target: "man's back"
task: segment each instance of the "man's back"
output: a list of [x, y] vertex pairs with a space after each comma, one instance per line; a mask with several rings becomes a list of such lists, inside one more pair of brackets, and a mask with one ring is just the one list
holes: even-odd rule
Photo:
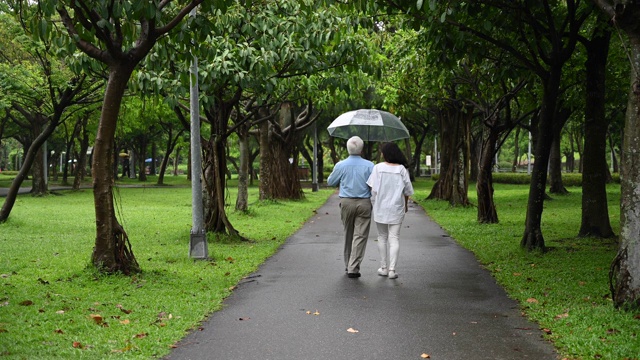
[[370, 198], [371, 195], [370, 190], [366, 182], [372, 171], [373, 167], [372, 162], [356, 155], [351, 155], [346, 159], [341, 161], [336, 164], [333, 171], [327, 180], [328, 186], [340, 186], [339, 196], [343, 198]]

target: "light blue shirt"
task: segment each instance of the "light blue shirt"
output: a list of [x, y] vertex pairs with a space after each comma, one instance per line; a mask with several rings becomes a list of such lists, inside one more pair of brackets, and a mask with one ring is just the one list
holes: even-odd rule
[[339, 186], [339, 196], [343, 198], [371, 198], [371, 193], [370, 188], [366, 183], [373, 169], [374, 164], [370, 161], [363, 158], [357, 155], [350, 155], [348, 158], [337, 163], [327, 180], [328, 186]]

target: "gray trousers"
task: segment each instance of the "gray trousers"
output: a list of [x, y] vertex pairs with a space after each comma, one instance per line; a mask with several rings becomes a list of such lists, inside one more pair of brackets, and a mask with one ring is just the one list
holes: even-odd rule
[[372, 205], [370, 199], [360, 199], [342, 198], [340, 203], [341, 211], [341, 218], [343, 225], [345, 234], [344, 257], [345, 265], [348, 273], [358, 273], [360, 270], [360, 265], [364, 257], [371, 221]]

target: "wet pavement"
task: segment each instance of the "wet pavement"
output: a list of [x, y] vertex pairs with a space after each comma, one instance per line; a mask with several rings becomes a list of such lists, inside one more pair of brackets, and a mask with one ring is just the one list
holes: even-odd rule
[[346, 276], [342, 257], [343, 235], [337, 196], [333, 195], [323, 207], [269, 259], [254, 273], [241, 282], [233, 294], [224, 301], [224, 309], [214, 313], [196, 330], [187, 335], [165, 360], [207, 359], [261, 360], [417, 359], [427, 358], [434, 359], [557, 359], [552, 343], [543, 340], [539, 326], [523, 318], [516, 302], [510, 299], [472, 254], [458, 245], [416, 205], [411, 203], [401, 231], [401, 246], [397, 270], [400, 278], [393, 280], [376, 274], [379, 266], [375, 224], [372, 225], [365, 257], [361, 269], [362, 277], [353, 279]]

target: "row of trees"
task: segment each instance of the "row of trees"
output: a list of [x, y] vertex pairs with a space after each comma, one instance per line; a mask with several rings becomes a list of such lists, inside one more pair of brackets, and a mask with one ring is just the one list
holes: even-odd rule
[[[64, 143], [93, 144], [92, 174], [97, 227], [93, 263], [105, 271], [137, 272], [138, 268], [125, 231], [115, 216], [112, 190], [119, 149], [132, 148], [142, 162], [149, 145], [162, 133], [165, 153], [162, 169], [188, 127], [189, 66], [197, 56], [202, 122], [204, 216], [206, 231], [240, 236], [225, 214], [225, 184], [231, 135], [238, 143], [237, 164], [240, 188], [236, 209], [247, 210], [246, 188], [254, 159], [260, 158], [260, 199], [303, 197], [296, 167], [299, 156], [312, 163], [310, 129], [327, 123], [342, 111], [363, 107], [384, 107], [400, 115], [413, 136], [404, 145], [416, 171], [431, 134], [438, 133], [442, 174], [429, 195], [457, 205], [468, 205], [467, 189], [470, 179], [476, 180], [479, 222], [499, 222], [493, 199], [492, 170], [496, 153], [514, 132], [517, 145], [522, 130], [532, 132], [535, 158], [522, 247], [531, 250], [545, 250], [541, 221], [549, 177], [549, 193], [564, 193], [560, 166], [563, 133], [582, 154], [583, 200], [581, 236], [614, 237], [607, 213], [605, 185], [610, 175], [606, 163], [607, 143], [619, 143], [625, 108], [627, 112], [622, 164], [623, 214], [620, 252], [611, 275], [616, 305], [639, 302], [640, 262], [633, 210], [639, 205], [630, 191], [637, 182], [633, 161], [635, 122], [637, 118], [637, 71], [632, 72], [631, 91], [622, 74], [638, 67], [637, 25], [632, 20], [638, 13], [637, 5], [613, 1], [523, 1], [429, 2], [406, 0], [348, 3], [328, 1], [162, 1], [157, 2], [51, 1], [16, 1], [0, 11], [7, 35], [1, 41], [13, 42], [3, 50], [0, 105], [4, 112], [1, 129], [16, 129], [19, 123], [29, 124], [29, 130], [8, 130], [12, 137], [27, 136], [25, 162], [15, 183], [20, 183], [30, 168], [37, 184], [37, 151], [61, 123], [70, 129]], [[334, 163], [340, 158], [334, 139], [325, 138], [318, 157], [321, 161], [327, 148]], [[7, 219], [12, 197], [8, 197], [0, 213], [0, 221]], [[631, 93], [628, 105], [620, 100], [624, 93]]]

